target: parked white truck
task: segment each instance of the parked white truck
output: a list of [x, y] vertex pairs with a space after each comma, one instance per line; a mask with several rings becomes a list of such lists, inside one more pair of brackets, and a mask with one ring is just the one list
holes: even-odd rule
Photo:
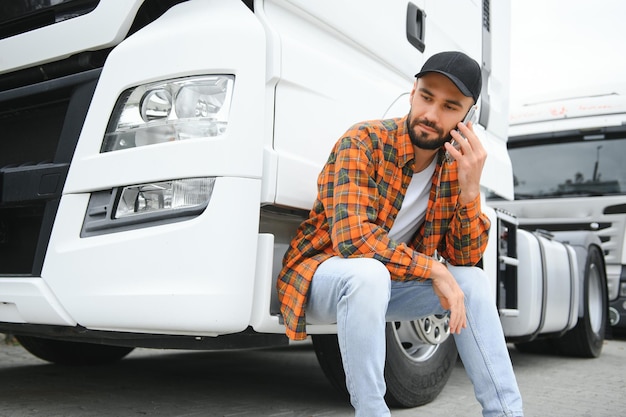
[[[404, 114], [408, 111], [409, 91], [425, 57], [443, 50], [463, 50], [483, 64], [484, 84], [476, 129], [489, 153], [482, 184], [489, 191], [508, 199], [513, 198], [513, 178], [506, 146], [508, 123], [509, 4], [505, 1], [446, 0], [429, 1], [239, 0], [4, 0], [0, 6], [0, 331], [14, 334], [26, 349], [44, 359], [59, 363], [96, 363], [121, 358], [135, 347], [206, 349], [287, 344], [276, 298], [275, 281], [286, 246], [315, 199], [316, 177], [334, 142], [356, 121]], [[518, 230], [514, 215], [482, 205], [492, 221], [490, 242], [481, 264], [488, 273], [506, 335], [522, 347], [549, 336], [568, 353], [591, 357], [600, 355], [606, 319], [606, 282], [599, 240], [592, 232], [577, 232], [567, 245], [547, 235]], [[389, 402], [413, 407], [433, 400], [445, 384], [458, 356], [444, 316], [388, 325], [387, 381]], [[307, 327], [322, 367], [331, 380], [341, 387], [343, 375], [333, 325]]]
[[495, 200], [491, 203], [515, 212], [519, 217], [519, 227], [530, 230], [541, 229], [553, 232], [570, 231], [595, 231], [602, 241], [602, 250], [605, 258], [610, 306], [609, 323], [616, 328], [626, 328], [626, 166], [623, 159], [626, 155], [626, 97], [622, 94], [605, 89], [588, 96], [563, 99], [552, 99], [523, 105], [512, 111], [508, 144], [515, 180], [515, 200], [504, 203]]

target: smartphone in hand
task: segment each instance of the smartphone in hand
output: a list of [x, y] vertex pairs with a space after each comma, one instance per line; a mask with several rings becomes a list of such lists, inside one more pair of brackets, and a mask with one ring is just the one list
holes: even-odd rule
[[[462, 123], [466, 125], [470, 122], [475, 123], [477, 107], [478, 106], [474, 105], [470, 109], [463, 120]], [[460, 148], [460, 144], [454, 139], [452, 139], [450, 143], [455, 149], [459, 150]], [[446, 153], [446, 159], [450, 162], [454, 161], [454, 157], [447, 152]], [[463, 136], [461, 132], [457, 129], [458, 132]]]

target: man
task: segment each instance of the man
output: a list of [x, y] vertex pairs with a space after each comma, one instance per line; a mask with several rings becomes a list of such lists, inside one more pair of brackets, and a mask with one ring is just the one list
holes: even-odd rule
[[[355, 125], [337, 142], [318, 179], [318, 196], [308, 220], [302, 223], [285, 256], [277, 287], [288, 336], [296, 341], [306, 337], [305, 323], [337, 323], [337, 333], [351, 401], [358, 417], [382, 417], [390, 414], [384, 400], [385, 325], [387, 321], [407, 321], [448, 311], [450, 315], [450, 329], [485, 416], [522, 416], [522, 404], [497, 312], [484, 272], [474, 266], [481, 258], [487, 243], [489, 220], [481, 213], [480, 178], [487, 154], [469, 123], [466, 127], [461, 121], [478, 99], [481, 89], [481, 72], [479, 64], [460, 52], [443, 52], [428, 59], [418, 74], [410, 98], [410, 113], [402, 118], [366, 122]], [[449, 142], [452, 138], [460, 143], [458, 151]]]

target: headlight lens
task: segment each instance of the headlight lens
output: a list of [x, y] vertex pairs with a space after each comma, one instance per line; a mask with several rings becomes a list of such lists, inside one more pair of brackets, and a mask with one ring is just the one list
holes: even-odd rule
[[234, 75], [215, 75], [213, 76], [193, 77], [143, 85], [125, 91], [118, 100], [106, 131], [101, 152], [106, 152], [173, 141], [197, 138], [215, 137], [221, 135], [226, 131], [234, 82]]
[[119, 196], [114, 216], [115, 219], [131, 216], [162, 213], [183, 209], [199, 208], [208, 204], [214, 187], [215, 178], [191, 178], [142, 184], [124, 187]]

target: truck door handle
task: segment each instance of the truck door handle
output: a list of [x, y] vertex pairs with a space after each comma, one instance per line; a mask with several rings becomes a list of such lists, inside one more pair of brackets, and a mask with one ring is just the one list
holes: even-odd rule
[[406, 31], [408, 41], [417, 49], [421, 52], [424, 52], [425, 48], [424, 36], [425, 34], [425, 12], [409, 1], [407, 8]]

